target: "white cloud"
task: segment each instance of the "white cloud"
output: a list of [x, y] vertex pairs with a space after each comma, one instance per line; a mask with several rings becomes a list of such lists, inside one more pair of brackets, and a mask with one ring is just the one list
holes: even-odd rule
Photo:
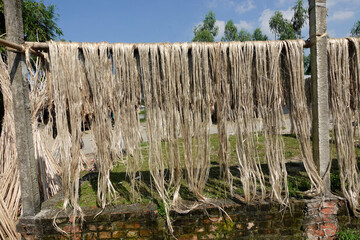
[[225, 21], [220, 20], [216, 20], [215, 27], [216, 25], [219, 29], [218, 34], [215, 38], [215, 41], [220, 41], [223, 36], [224, 36], [225, 22]]
[[252, 23], [245, 21], [241, 21], [237, 24], [234, 25], [239, 29], [237, 30], [245, 29], [249, 31], [253, 29], [254, 28]]
[[288, 0], [279, 0], [278, 3], [278, 5], [282, 5], [288, 2]]
[[237, 5], [235, 9], [237, 13], [241, 14], [251, 10], [251, 9], [255, 8], [255, 5], [254, 5], [252, 0], [247, 0], [245, 1], [244, 1], [240, 4]]
[[339, 20], [345, 20], [353, 17], [355, 13], [352, 11], [345, 11], [341, 10], [339, 11], [335, 11], [328, 19], [328, 21]]
[[235, 9], [236, 12], [240, 14], [247, 12], [255, 8], [254, 1], [255, 0], [244, 0], [239, 3], [237, 1], [229, 0], [210, 0], [208, 1], [207, 2], [207, 6], [210, 8], [216, 8], [219, 6], [231, 7], [231, 8]]

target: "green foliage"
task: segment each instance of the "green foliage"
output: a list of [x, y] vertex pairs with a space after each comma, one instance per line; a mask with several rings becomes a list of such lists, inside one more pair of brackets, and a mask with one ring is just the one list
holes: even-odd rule
[[359, 240], [360, 238], [360, 232], [358, 230], [354, 229], [346, 228], [347, 229], [342, 229], [338, 232], [337, 233], [337, 239], [340, 240]]
[[282, 13], [279, 11], [275, 11], [275, 13], [270, 19], [269, 24], [270, 28], [275, 35], [275, 39], [283, 40], [288, 39], [296, 39], [296, 35], [292, 25], [290, 21], [284, 18]]
[[360, 20], [356, 22], [351, 30], [351, 36], [354, 37], [360, 37]]
[[292, 22], [292, 26], [297, 38], [301, 38], [301, 30], [305, 23], [308, 18], [308, 13], [306, 9], [304, 8], [304, 4], [303, 0], [299, 0], [295, 3], [297, 4], [291, 9], [294, 11], [294, 14], [291, 21]]
[[204, 21], [203, 19], [203, 23], [199, 25], [194, 28], [194, 35], [193, 42], [214, 42], [214, 38], [217, 36], [218, 32], [218, 27], [214, 25], [216, 22], [215, 13], [211, 11], [209, 11], [206, 15]]
[[237, 32], [237, 28], [234, 24], [232, 20], [229, 20], [226, 24], [225, 26], [224, 35], [221, 40], [222, 41], [237, 41], [239, 40], [239, 36]]
[[299, 199], [304, 198], [303, 192], [304, 192], [310, 189], [311, 188], [311, 184], [309, 180], [310, 179], [297, 177], [296, 178], [292, 176], [288, 176], [288, 186], [289, 196], [292, 197]]
[[246, 31], [248, 30], [242, 29], [239, 32], [239, 41], [243, 42], [246, 41], [250, 41], [252, 40], [252, 36], [251, 36], [250, 32]]
[[310, 60], [311, 60], [310, 55], [311, 54], [307, 55], [304, 54], [304, 58], [303, 56], [304, 62], [304, 74], [307, 75], [311, 75]]
[[56, 21], [58, 20], [58, 16], [55, 12], [55, 5], [46, 6], [42, 1], [38, 2], [33, 1], [29, 0], [25, 0], [23, 4], [23, 13], [24, 29], [25, 39], [28, 41], [47, 41], [53, 39], [57, 39], [63, 35], [61, 29], [57, 26]]
[[275, 11], [274, 15], [270, 18], [269, 24], [270, 28], [275, 35], [275, 39], [283, 40], [288, 39], [292, 39], [301, 38], [301, 30], [305, 23], [308, 17], [307, 11], [304, 7], [304, 5], [303, 0], [298, 0], [295, 5], [292, 9], [294, 12], [294, 14], [291, 21], [288, 20], [284, 18], [282, 13], [279, 11]]
[[331, 190], [332, 191], [334, 192], [341, 191], [341, 185], [340, 176], [338, 171], [334, 172], [331, 172], [330, 174]]
[[[24, 36], [26, 41], [47, 41], [53, 39], [57, 39], [63, 35], [62, 30], [58, 27], [56, 22], [57, 20], [58, 14], [55, 13], [55, 5], [51, 5], [47, 6], [41, 1], [37, 2], [33, 0], [24, 0], [22, 7], [24, 27]], [[5, 26], [3, 2], [4, 1], [0, 0], [0, 35], [6, 32]]]
[[202, 30], [202, 31], [196, 34], [192, 41], [195, 42], [214, 42], [214, 38], [211, 33], [207, 30]]
[[256, 28], [253, 33], [251, 39], [251, 40], [256, 41], [264, 41], [268, 40], [268, 37], [264, 34], [262, 32], [260, 28]]

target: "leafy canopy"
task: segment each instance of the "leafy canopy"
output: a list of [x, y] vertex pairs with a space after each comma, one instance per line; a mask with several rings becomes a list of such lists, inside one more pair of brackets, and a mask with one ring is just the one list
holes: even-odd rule
[[222, 41], [238, 41], [239, 37], [238, 33], [237, 32], [237, 28], [234, 24], [232, 20], [230, 20], [226, 23], [224, 31], [224, 35], [221, 40]]
[[253, 33], [252, 36], [251, 40], [256, 41], [264, 41], [268, 40], [268, 37], [264, 34], [262, 32], [260, 28], [256, 28]]
[[283, 14], [279, 11], [275, 11], [274, 15], [270, 19], [269, 24], [270, 28], [275, 35], [275, 39], [283, 40], [288, 39], [294, 39], [301, 38], [301, 30], [305, 23], [308, 18], [307, 10], [304, 8], [304, 4], [303, 0], [298, 0], [293, 8], [294, 14], [291, 21], [283, 17]]
[[245, 29], [241, 29], [239, 32], [239, 41], [243, 42], [246, 41], [250, 41], [252, 40], [252, 36], [250, 32], [249, 32]]
[[215, 26], [216, 21], [215, 14], [213, 11], [209, 11], [206, 15], [204, 20], [202, 24], [200, 24], [194, 28], [194, 36], [193, 41], [196, 42], [214, 42], [214, 38], [217, 36], [218, 32], [218, 28], [219, 27]]
[[[37, 2], [33, 0], [24, 0], [22, 6], [24, 29], [24, 37], [26, 41], [41, 41], [39, 42], [47, 41], [53, 39], [55, 40], [60, 38], [63, 34], [62, 30], [57, 26], [58, 14], [55, 13], [55, 5], [51, 5], [47, 6], [41, 1]], [[6, 32], [4, 15], [3, 0], [0, 0], [0, 36]]]
[[360, 37], [360, 20], [356, 22], [351, 30], [350, 34], [351, 34], [352, 37]]

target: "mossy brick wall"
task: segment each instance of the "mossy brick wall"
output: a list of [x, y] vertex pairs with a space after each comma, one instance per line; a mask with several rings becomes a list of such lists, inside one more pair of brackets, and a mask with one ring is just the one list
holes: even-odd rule
[[[309, 209], [308, 203], [303, 201], [293, 201], [290, 208], [284, 209], [280, 206], [275, 204], [266, 204], [248, 205], [238, 204], [228, 200], [220, 203], [232, 219], [232, 223], [216, 207], [198, 208], [188, 214], [183, 215], [174, 213], [171, 214], [174, 230], [174, 236], [180, 239], [302, 239], [307, 238], [305, 231], [309, 225], [306, 218], [310, 216], [306, 211]], [[57, 220], [57, 224], [63, 229], [68, 232], [74, 232], [71, 238], [60, 234], [53, 228], [52, 224], [54, 213], [59, 210], [51, 209], [44, 209], [34, 218], [22, 218], [18, 225], [18, 229], [22, 234], [25, 239], [123, 239], [174, 239], [167, 232], [164, 219], [158, 212], [155, 205], [143, 205], [135, 204], [107, 208], [98, 216], [94, 218], [100, 209], [84, 209], [85, 217], [85, 221], [82, 228], [77, 224], [74, 229], [71, 223], [67, 217], [60, 215]], [[340, 207], [341, 213], [346, 215], [346, 210]], [[343, 219], [338, 222], [344, 222]], [[337, 209], [337, 203], [335, 205]]]

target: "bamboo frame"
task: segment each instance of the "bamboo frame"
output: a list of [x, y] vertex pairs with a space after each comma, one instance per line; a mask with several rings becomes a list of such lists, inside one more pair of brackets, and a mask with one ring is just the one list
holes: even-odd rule
[[[14, 49], [20, 52], [25, 52], [27, 46], [28, 48], [29, 46], [31, 54], [38, 56], [43, 58], [44, 57], [41, 51], [48, 52], [49, 50], [49, 46], [48, 42], [27, 42], [26, 41], [24, 45], [17, 44], [0, 38], [0, 45], [2, 45], [6, 47]], [[313, 42], [310, 42], [311, 37], [308, 40], [304, 41], [304, 48], [309, 48], [316, 42], [316, 38]], [[134, 49], [138, 49], [135, 43], [134, 45]], [[280, 40], [274, 40], [270, 42], [282, 41]], [[83, 48], [81, 46], [81, 44], [79, 48]]]

